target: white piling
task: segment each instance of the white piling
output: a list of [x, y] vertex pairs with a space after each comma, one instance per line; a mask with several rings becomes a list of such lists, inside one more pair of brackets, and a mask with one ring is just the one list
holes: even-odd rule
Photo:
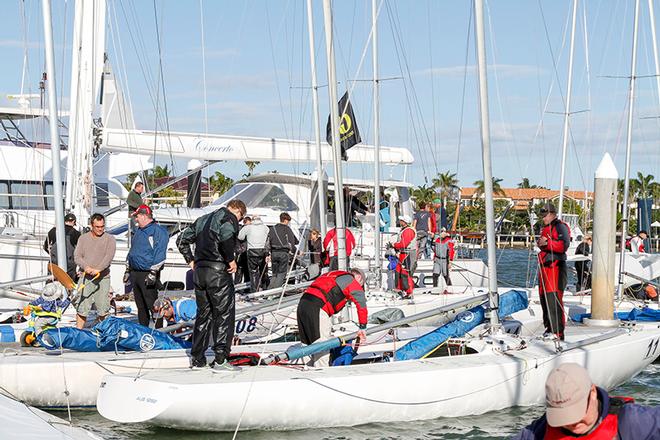
[[606, 153], [598, 167], [595, 173], [595, 191], [593, 233], [592, 266], [592, 296], [591, 319], [585, 321], [588, 325], [599, 326], [611, 326], [618, 325], [618, 320], [613, 320], [614, 306], [616, 219], [617, 185], [618, 173], [610, 155]]

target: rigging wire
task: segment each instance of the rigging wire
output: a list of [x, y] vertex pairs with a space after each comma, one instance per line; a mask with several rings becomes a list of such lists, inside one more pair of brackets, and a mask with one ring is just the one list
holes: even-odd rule
[[465, 52], [464, 60], [463, 79], [459, 123], [459, 127], [457, 143], [456, 160], [456, 173], [459, 177], [460, 165], [460, 156], [462, 144], [465, 112], [468, 69], [468, 62], [471, 44], [472, 26], [473, 18], [472, 20], [473, 8], [469, 7], [467, 34]]

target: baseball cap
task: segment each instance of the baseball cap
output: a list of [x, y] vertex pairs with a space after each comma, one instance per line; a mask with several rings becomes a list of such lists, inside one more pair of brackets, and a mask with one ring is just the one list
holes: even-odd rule
[[64, 220], [65, 222], [69, 222], [71, 221], [76, 222], [77, 220], [76, 216], [72, 213], [68, 213], [64, 216]]
[[592, 382], [585, 368], [575, 363], [565, 363], [554, 369], [549, 375], [546, 381], [546, 416], [548, 424], [553, 427], [557, 427], [569, 425], [576, 423], [582, 419], [586, 413], [588, 404], [588, 398], [591, 390]]
[[140, 205], [132, 215], [143, 214], [148, 215], [152, 215], [152, 211], [151, 209], [148, 205], [142, 204], [144, 205]]
[[540, 209], [540, 213], [542, 214], [551, 213], [556, 213], [556, 207], [551, 203], [547, 203]]
[[410, 216], [408, 215], [402, 215], [398, 217], [398, 219], [403, 221], [407, 223], [407, 224], [411, 224], [412, 222], [412, 220]]

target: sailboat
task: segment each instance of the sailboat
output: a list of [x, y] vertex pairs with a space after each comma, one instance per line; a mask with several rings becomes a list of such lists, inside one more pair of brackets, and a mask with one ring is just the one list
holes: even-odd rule
[[[545, 380], [551, 369], [563, 362], [576, 362], [586, 367], [595, 383], [606, 388], [618, 385], [636, 374], [657, 357], [653, 346], [660, 338], [660, 328], [628, 328], [570, 327], [566, 332], [566, 342], [502, 334], [496, 310], [498, 305], [496, 278], [488, 112], [483, 15], [483, 1], [475, 0], [475, 24], [478, 61], [481, 126], [489, 252], [489, 323], [479, 326], [469, 335], [449, 343], [460, 348], [457, 355], [339, 367], [302, 369], [284, 365], [248, 367], [226, 372], [177, 370], [106, 376], [99, 389], [97, 407], [101, 415], [114, 421], [125, 423], [144, 422], [160, 426], [194, 430], [231, 431], [255, 429], [284, 430], [317, 427], [350, 426], [367, 423], [407, 421], [476, 414], [517, 405], [533, 405], [543, 402]], [[324, 0], [324, 12], [331, 14], [330, 1]]]

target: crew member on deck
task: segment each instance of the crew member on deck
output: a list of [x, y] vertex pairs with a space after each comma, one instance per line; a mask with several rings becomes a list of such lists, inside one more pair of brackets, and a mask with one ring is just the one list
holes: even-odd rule
[[[326, 259], [325, 263], [331, 271], [334, 270], [338, 270], [338, 244], [336, 227], [335, 229], [334, 227], [328, 231], [323, 241], [323, 247], [326, 253]], [[345, 228], [345, 235], [346, 263], [347, 267], [350, 266], [350, 257], [355, 246], [355, 239], [350, 229]]]
[[547, 334], [555, 334], [559, 339], [564, 340], [564, 333], [565, 319], [563, 307], [563, 292], [567, 283], [566, 253], [570, 244], [570, 230], [564, 222], [557, 218], [555, 205], [548, 203], [541, 208], [540, 213], [544, 225], [537, 243], [541, 251], [538, 255], [539, 271], [539, 292], [543, 313], [543, 321]]
[[277, 224], [270, 228], [268, 239], [271, 263], [272, 277], [268, 288], [271, 289], [280, 287], [285, 284], [292, 258], [296, 257], [297, 246], [299, 242], [297, 238], [289, 226], [291, 218], [288, 213], [284, 212], [280, 214], [280, 223]]
[[399, 216], [399, 220], [401, 229], [397, 241], [391, 246], [399, 252], [398, 263], [396, 267], [395, 280], [395, 285], [397, 289], [403, 292], [407, 296], [413, 295], [414, 284], [412, 277], [416, 265], [417, 247], [416, 232], [411, 226], [412, 219], [407, 215]]
[[[205, 367], [207, 362], [205, 352], [209, 344], [209, 338], [212, 337], [212, 348], [216, 356], [211, 368], [219, 370], [233, 370], [227, 359], [230, 352], [234, 332], [235, 314], [235, 294], [233, 276], [237, 269], [234, 252], [238, 230], [238, 223], [246, 212], [246, 205], [240, 200], [234, 199], [229, 202], [227, 206], [200, 217], [180, 234], [177, 244], [179, 250], [194, 271], [195, 294], [197, 306], [197, 315], [194, 326], [191, 354], [191, 367], [196, 368]], [[191, 247], [195, 243], [194, 255]]]
[[[368, 321], [368, 314], [365, 294], [363, 288], [365, 280], [363, 272], [358, 269], [351, 269], [351, 272], [339, 271], [332, 271], [320, 276], [306, 290], [300, 300], [297, 310], [297, 318], [300, 340], [305, 344], [310, 344], [318, 340], [328, 339], [331, 335], [331, 317], [341, 311], [349, 300], [356, 306], [360, 331], [358, 335], [358, 340], [360, 344], [366, 341], [365, 329]], [[312, 356], [311, 366], [329, 366], [329, 352], [323, 352]]]

